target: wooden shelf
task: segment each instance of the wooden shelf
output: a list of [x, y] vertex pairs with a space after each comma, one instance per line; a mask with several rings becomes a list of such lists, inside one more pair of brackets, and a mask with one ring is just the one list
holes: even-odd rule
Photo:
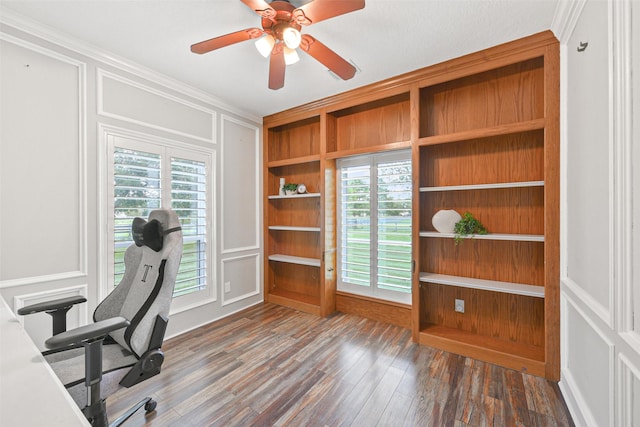
[[319, 197], [322, 195], [319, 193], [305, 193], [303, 194], [299, 194], [287, 196], [288, 195], [270, 195], [269, 194], [268, 199], [272, 200], [277, 199], [287, 199], [306, 198], [310, 198]]
[[527, 181], [525, 182], [514, 182], [500, 183], [478, 184], [446, 186], [426, 187], [420, 187], [419, 192], [459, 191], [479, 190], [492, 189], [514, 188], [531, 187], [540, 187], [544, 186], [544, 181]]
[[489, 336], [481, 335], [459, 329], [429, 324], [423, 326], [419, 334], [419, 343], [492, 363], [496, 363], [512, 369], [525, 371], [533, 375], [544, 376], [545, 372], [545, 355], [544, 348], [515, 342], [497, 339]]
[[[544, 242], [544, 235], [511, 234], [490, 233], [488, 234], [474, 234], [461, 237], [467, 239], [490, 240], [513, 241], [543, 242]], [[420, 237], [441, 238], [455, 238], [455, 233], [442, 233], [435, 231], [421, 231], [419, 234]]]
[[543, 286], [539, 286], [515, 283], [480, 279], [431, 273], [425, 272], [421, 272], [419, 276], [419, 281], [424, 282], [475, 289], [499, 292], [533, 297], [544, 298], [545, 294], [545, 290]]
[[301, 157], [296, 157], [288, 159], [267, 162], [267, 168], [274, 168], [278, 167], [294, 165], [307, 163], [318, 162], [320, 161], [320, 154], [316, 155], [313, 155]]
[[309, 227], [289, 226], [269, 226], [268, 228], [269, 230], [280, 231], [291, 231], [312, 232], [319, 232], [321, 231], [320, 227]]
[[294, 264], [311, 266], [316, 267], [320, 267], [321, 263], [320, 259], [309, 258], [279, 254], [274, 254], [267, 257], [271, 261], [289, 263]]
[[399, 142], [389, 143], [381, 145], [375, 146], [352, 149], [349, 149], [337, 151], [327, 152], [326, 157], [328, 159], [334, 159], [351, 156], [362, 154], [368, 154], [382, 151], [386, 151], [407, 148], [411, 148], [411, 141], [401, 141]]
[[458, 142], [473, 139], [491, 137], [511, 134], [544, 129], [546, 122], [544, 118], [527, 121], [472, 130], [441, 135], [423, 137], [419, 139], [419, 145], [432, 145], [445, 143]]

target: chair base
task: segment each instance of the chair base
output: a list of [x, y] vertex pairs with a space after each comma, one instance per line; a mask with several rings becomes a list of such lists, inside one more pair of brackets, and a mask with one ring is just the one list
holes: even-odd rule
[[157, 402], [150, 397], [146, 397], [131, 408], [111, 423], [110, 422], [109, 427], [117, 427], [121, 425], [140, 409], [144, 407], [147, 414], [152, 412], [156, 409]]

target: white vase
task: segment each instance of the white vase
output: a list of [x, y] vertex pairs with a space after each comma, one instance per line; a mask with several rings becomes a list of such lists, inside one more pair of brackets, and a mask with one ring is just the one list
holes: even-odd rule
[[461, 215], [457, 211], [453, 210], [439, 210], [432, 218], [432, 223], [434, 227], [438, 232], [443, 233], [453, 233], [454, 231], [455, 224], [462, 219]]

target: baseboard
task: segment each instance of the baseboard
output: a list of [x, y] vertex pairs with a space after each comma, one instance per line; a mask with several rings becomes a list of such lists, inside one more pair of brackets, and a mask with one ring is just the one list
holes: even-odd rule
[[399, 326], [407, 329], [411, 329], [411, 307], [408, 305], [385, 301], [342, 292], [336, 292], [336, 310], [344, 313], [358, 315], [367, 318]]

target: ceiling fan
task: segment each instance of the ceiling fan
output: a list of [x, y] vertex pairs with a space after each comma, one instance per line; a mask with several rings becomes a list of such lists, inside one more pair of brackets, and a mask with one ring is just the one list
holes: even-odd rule
[[256, 28], [250, 28], [196, 43], [191, 46], [191, 51], [198, 54], [203, 54], [230, 45], [251, 39], [257, 39], [256, 46], [262, 55], [266, 57], [270, 55], [269, 74], [269, 88], [275, 90], [282, 88], [284, 84], [285, 71], [286, 65], [294, 63], [299, 59], [296, 51], [298, 47], [317, 60], [342, 79], [347, 80], [353, 77], [356, 71], [355, 67], [326, 46], [310, 35], [300, 33], [301, 27], [364, 8], [365, 0], [314, 0], [296, 9], [288, 0], [274, 0], [269, 3], [264, 0], [240, 0], [262, 17], [262, 29]]

